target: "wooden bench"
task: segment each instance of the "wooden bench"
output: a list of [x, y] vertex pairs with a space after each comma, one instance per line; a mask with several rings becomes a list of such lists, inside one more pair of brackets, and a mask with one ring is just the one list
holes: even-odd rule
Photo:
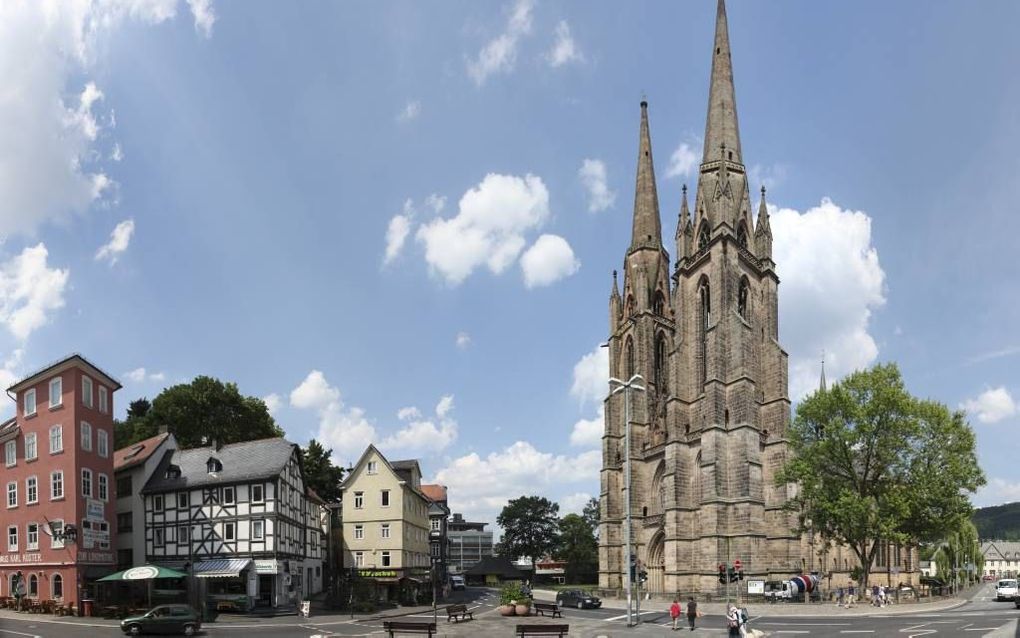
[[562, 618], [562, 613], [558, 605], [553, 603], [548, 603], [534, 602], [533, 605], [537, 614], [544, 616], [547, 612], [550, 613], [553, 618]]
[[389, 633], [390, 638], [396, 633], [419, 634], [427, 634], [430, 638], [436, 633], [436, 627], [435, 623], [419, 622], [408, 622], [388, 621], [383, 623], [383, 630]]
[[473, 616], [472, 612], [468, 611], [467, 606], [463, 604], [456, 605], [450, 605], [446, 607], [447, 615], [448, 615], [447, 619], [448, 623], [452, 619], [458, 622], [467, 618], [473, 620]]
[[561, 638], [569, 634], [569, 625], [564, 624], [562, 625], [541, 624], [537, 625], [516, 625], [515, 635], [520, 637], [529, 636], [550, 636], [555, 635]]

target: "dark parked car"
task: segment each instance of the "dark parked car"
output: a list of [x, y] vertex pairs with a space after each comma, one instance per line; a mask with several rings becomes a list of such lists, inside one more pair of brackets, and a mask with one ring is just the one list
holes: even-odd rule
[[600, 599], [589, 592], [581, 590], [561, 590], [556, 597], [556, 603], [561, 606], [566, 607], [577, 607], [578, 609], [591, 608], [600, 608], [602, 603]]
[[186, 636], [193, 636], [201, 629], [201, 623], [198, 614], [190, 607], [186, 605], [161, 605], [140, 616], [126, 618], [121, 623], [121, 629], [126, 634], [136, 636], [142, 634], [182, 634]]

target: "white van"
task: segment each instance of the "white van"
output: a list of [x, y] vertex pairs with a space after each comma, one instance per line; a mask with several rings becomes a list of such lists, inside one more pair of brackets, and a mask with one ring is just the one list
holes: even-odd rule
[[1013, 600], [1017, 597], [1018, 589], [1018, 581], [1015, 579], [1003, 579], [998, 581], [996, 588], [996, 601]]
[[450, 577], [452, 590], [462, 590], [466, 589], [466, 585], [465, 581], [464, 576], [460, 575], [454, 575]]

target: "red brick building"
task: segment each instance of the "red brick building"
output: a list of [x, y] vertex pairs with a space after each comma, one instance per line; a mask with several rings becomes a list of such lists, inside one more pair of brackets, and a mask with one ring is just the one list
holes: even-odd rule
[[115, 557], [111, 542], [115, 534], [113, 416], [113, 395], [122, 385], [77, 353], [44, 368], [6, 389], [17, 404], [16, 416], [0, 425], [0, 590], [0, 596], [11, 595], [12, 577], [20, 570], [24, 576], [27, 596], [79, 604], [87, 595], [94, 580], [115, 570]]

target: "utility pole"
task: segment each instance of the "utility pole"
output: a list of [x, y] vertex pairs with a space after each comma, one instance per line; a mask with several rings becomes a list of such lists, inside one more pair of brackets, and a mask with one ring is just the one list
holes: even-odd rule
[[637, 381], [644, 382], [642, 375], [635, 374], [626, 382], [610, 377], [610, 385], [617, 385], [615, 389], [611, 391], [611, 396], [620, 392], [625, 392], [625, 486], [626, 496], [624, 538], [625, 552], [624, 581], [627, 594], [627, 627], [633, 626], [634, 622], [633, 611], [633, 581], [631, 577], [632, 568], [636, 570], [636, 557], [633, 553], [632, 537], [631, 494], [631, 420], [630, 416], [631, 398], [631, 390], [644, 391], [644, 386], [637, 385]]

